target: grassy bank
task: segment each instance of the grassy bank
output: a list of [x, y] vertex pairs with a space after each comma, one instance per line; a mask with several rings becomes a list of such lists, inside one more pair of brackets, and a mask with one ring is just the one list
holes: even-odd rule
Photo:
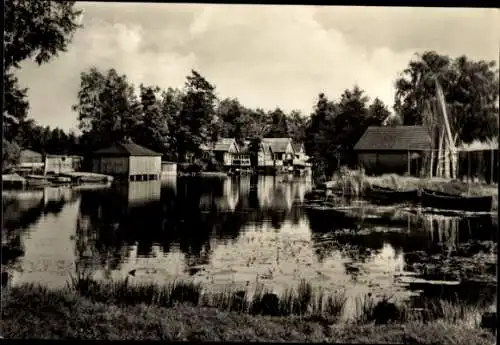
[[468, 327], [445, 320], [424, 323], [416, 321], [403, 324], [394, 324], [382, 325], [345, 323], [341, 324], [331, 324], [315, 321], [307, 318], [258, 316], [184, 304], [176, 304], [169, 308], [143, 303], [132, 305], [118, 305], [99, 302], [80, 296], [69, 290], [52, 291], [39, 286], [24, 285], [4, 290], [1, 326], [3, 336], [8, 338], [80, 339], [140, 340], [215, 341], [294, 341], [352, 343], [397, 343], [430, 344], [493, 344], [495, 339], [492, 334], [477, 328]]
[[493, 196], [493, 210], [498, 210], [498, 184], [489, 185], [482, 183], [470, 183], [454, 180], [439, 178], [423, 178], [408, 176], [402, 176], [394, 174], [387, 174], [379, 176], [366, 176], [363, 170], [350, 170], [343, 167], [333, 175], [331, 179], [318, 185], [317, 187], [337, 190], [342, 192], [347, 195], [359, 196], [367, 189], [374, 185], [391, 188], [398, 190], [409, 190], [423, 188], [434, 190], [456, 195], [481, 196]]
[[377, 176], [366, 176], [365, 179], [371, 185], [375, 184], [380, 186], [394, 188], [400, 190], [405, 190], [419, 188], [424, 188], [436, 190], [452, 194], [463, 195], [474, 195], [478, 196], [489, 195], [493, 195], [498, 196], [498, 185], [491, 185], [480, 183], [469, 183], [456, 180], [452, 180], [440, 178], [434, 178], [430, 179], [407, 176], [402, 176], [391, 174], [387, 175]]

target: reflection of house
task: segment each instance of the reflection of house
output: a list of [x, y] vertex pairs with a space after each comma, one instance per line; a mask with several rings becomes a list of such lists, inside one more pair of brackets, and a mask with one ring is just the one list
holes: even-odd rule
[[56, 174], [72, 172], [74, 171], [73, 158], [72, 156], [60, 155], [45, 155], [45, 174], [49, 174], [53, 173]]
[[420, 126], [398, 126], [394, 127], [369, 127], [357, 143], [354, 148], [357, 154], [358, 164], [365, 169], [368, 174], [394, 173], [405, 174], [409, 169], [411, 174], [419, 175], [423, 166], [423, 158], [429, 153], [432, 148], [431, 133], [426, 127]]
[[225, 197], [229, 210], [234, 211], [239, 197], [239, 187], [238, 183], [230, 179], [226, 179], [223, 183], [223, 195], [225, 195]]
[[138, 206], [152, 202], [156, 202], [160, 200], [161, 192], [161, 180], [149, 180], [151, 181], [135, 182], [130, 182], [120, 188], [120, 189], [124, 196], [126, 196], [128, 205], [129, 207], [133, 207]]
[[114, 144], [109, 147], [94, 152], [93, 165], [93, 172], [98, 173], [112, 175], [112, 176], [125, 178], [131, 181], [159, 179], [161, 172], [161, 154], [131, 142], [122, 142]]

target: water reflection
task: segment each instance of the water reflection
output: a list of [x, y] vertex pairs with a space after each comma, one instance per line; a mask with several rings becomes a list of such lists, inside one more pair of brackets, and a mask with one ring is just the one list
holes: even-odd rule
[[[76, 263], [104, 279], [123, 277], [130, 269], [138, 269], [138, 279], [162, 281], [168, 279], [191, 278], [215, 287], [233, 284], [242, 287], [260, 282], [279, 291], [304, 279], [327, 290], [345, 289], [351, 295], [368, 292], [391, 294], [420, 291], [431, 296], [436, 295], [436, 286], [399, 278], [416, 276], [409, 268], [411, 253], [421, 251], [432, 254], [448, 252], [469, 241], [497, 241], [495, 220], [487, 216], [465, 218], [411, 213], [393, 208], [352, 208], [346, 213], [320, 211], [302, 207], [303, 195], [312, 187], [309, 180], [284, 181], [278, 177], [241, 176], [229, 178], [171, 178], [162, 181], [132, 182], [97, 190], [49, 189], [27, 193], [3, 194], [4, 230], [12, 236], [2, 244], [10, 248], [19, 248], [17, 259], [6, 262], [16, 273], [17, 281], [43, 281], [53, 285], [62, 285]], [[462, 284], [457, 287], [443, 287], [456, 292], [467, 285]]]

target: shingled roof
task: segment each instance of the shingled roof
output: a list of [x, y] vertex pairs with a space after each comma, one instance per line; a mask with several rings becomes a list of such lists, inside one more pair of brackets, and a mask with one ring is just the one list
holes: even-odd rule
[[286, 152], [286, 149], [289, 143], [291, 143], [291, 138], [263, 138], [262, 141], [263, 144], [268, 145], [271, 149], [273, 153], [282, 153]]
[[118, 142], [106, 148], [101, 149], [94, 152], [94, 155], [105, 156], [163, 156], [161, 154], [139, 145], [132, 142]]
[[394, 127], [369, 127], [354, 147], [354, 150], [361, 151], [369, 151], [392, 150], [402, 151], [411, 150], [427, 150], [432, 148], [432, 144], [430, 132], [425, 126], [396, 126]]
[[213, 151], [221, 151], [225, 152], [229, 151], [230, 147], [236, 142], [234, 138], [219, 138], [219, 140], [215, 143]]

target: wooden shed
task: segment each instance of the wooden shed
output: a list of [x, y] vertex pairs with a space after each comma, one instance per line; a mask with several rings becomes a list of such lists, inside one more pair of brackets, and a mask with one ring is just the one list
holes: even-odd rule
[[44, 159], [42, 154], [29, 149], [25, 149], [20, 152], [19, 162], [16, 167], [18, 171], [26, 171], [32, 173], [36, 171], [43, 171], [44, 167]]
[[212, 149], [214, 153], [215, 159], [225, 167], [229, 167], [233, 165], [233, 159], [237, 158], [238, 150], [238, 146], [236, 140], [233, 138], [220, 138], [214, 145]]
[[270, 148], [274, 155], [274, 160], [276, 161], [276, 165], [283, 165], [285, 162], [293, 160], [295, 154], [294, 149], [293, 142], [291, 138], [263, 138], [262, 141], [265, 144], [269, 145]]
[[73, 161], [73, 157], [65, 155], [55, 155], [47, 154], [45, 157], [45, 167], [44, 174], [61, 174], [75, 171], [74, 170]]
[[129, 141], [130, 142], [119, 142], [114, 144], [109, 147], [95, 151], [93, 155], [92, 166], [92, 172], [110, 175], [116, 178], [122, 178], [132, 181], [155, 180], [160, 178], [162, 169], [161, 154]]
[[499, 153], [498, 146], [498, 138], [494, 138], [494, 139], [482, 142], [478, 140], [468, 144], [464, 143], [458, 147], [459, 154], [458, 165], [458, 175], [461, 179], [484, 181], [488, 183], [498, 183]]
[[424, 158], [432, 151], [432, 143], [430, 130], [423, 126], [397, 126], [393, 127], [369, 127], [353, 148], [356, 153], [359, 166], [364, 168], [368, 174], [396, 173], [401, 174], [421, 175], [424, 171]]

